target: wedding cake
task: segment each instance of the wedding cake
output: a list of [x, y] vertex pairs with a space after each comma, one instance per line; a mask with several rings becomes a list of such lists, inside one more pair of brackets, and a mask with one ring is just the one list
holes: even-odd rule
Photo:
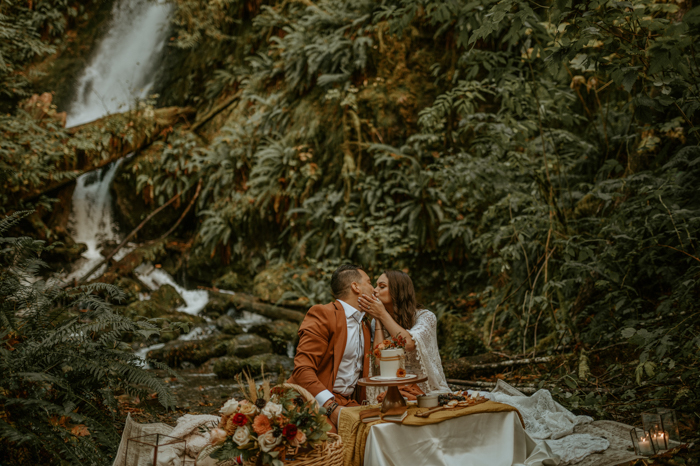
[[383, 378], [392, 378], [405, 377], [406, 374], [403, 363], [404, 359], [404, 348], [393, 348], [391, 349], [385, 349], [381, 350], [380, 367], [380, 376]]

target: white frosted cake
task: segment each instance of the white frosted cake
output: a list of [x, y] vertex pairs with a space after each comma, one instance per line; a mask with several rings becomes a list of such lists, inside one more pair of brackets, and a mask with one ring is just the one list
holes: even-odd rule
[[399, 370], [402, 366], [402, 360], [404, 353], [404, 349], [389, 349], [381, 350], [380, 369], [380, 376], [384, 378], [394, 378], [398, 377]]

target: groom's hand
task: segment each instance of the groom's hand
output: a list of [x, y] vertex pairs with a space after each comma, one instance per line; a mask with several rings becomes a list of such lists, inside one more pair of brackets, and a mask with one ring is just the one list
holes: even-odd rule
[[[333, 425], [337, 427], [338, 423], [338, 419], [340, 408], [338, 405], [333, 411], [329, 417], [329, 419]], [[336, 402], [334, 398], [331, 398], [324, 403], [323, 407], [327, 409], [328, 409]]]

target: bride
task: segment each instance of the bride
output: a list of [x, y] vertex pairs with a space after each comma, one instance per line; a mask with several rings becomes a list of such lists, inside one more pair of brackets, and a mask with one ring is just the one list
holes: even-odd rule
[[[406, 372], [428, 378], [427, 382], [400, 387], [402, 394], [411, 398], [423, 393], [450, 391], [445, 379], [437, 344], [436, 328], [437, 320], [435, 315], [427, 309], [421, 309], [417, 303], [411, 278], [404, 272], [393, 270], [387, 270], [378, 278], [373, 296], [363, 295], [357, 299], [361, 309], [373, 318], [370, 328], [374, 343], [398, 334], [406, 339]], [[368, 390], [367, 394], [370, 402], [382, 401], [383, 394], [377, 394], [377, 390]]]

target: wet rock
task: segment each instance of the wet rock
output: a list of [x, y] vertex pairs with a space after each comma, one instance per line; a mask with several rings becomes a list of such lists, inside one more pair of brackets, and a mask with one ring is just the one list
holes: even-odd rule
[[255, 276], [253, 283], [253, 293], [262, 300], [274, 303], [281, 300], [285, 292], [292, 290], [291, 286], [285, 283], [285, 274], [291, 270], [290, 266], [284, 262], [280, 264], [270, 266]]
[[245, 367], [244, 360], [236, 357], [221, 357], [214, 363], [213, 368], [214, 373], [220, 378], [234, 378], [243, 371]]
[[219, 338], [209, 338], [211, 339], [185, 341], [181, 340], [177, 340], [169, 342], [162, 348], [150, 351], [147, 357], [165, 363], [172, 367], [183, 367], [183, 363], [193, 364], [198, 366], [205, 363], [210, 359], [220, 357], [226, 355], [227, 345], [228, 342]]
[[[203, 317], [188, 314], [183, 312], [173, 311], [169, 310], [158, 302], [153, 300], [146, 300], [144, 301], [137, 301], [133, 302], [124, 308], [123, 315], [133, 320], [148, 319], [164, 319], [159, 323], [163, 329], [169, 328], [169, 322], [174, 322], [187, 323], [191, 327], [204, 323]], [[183, 332], [179, 330], [165, 330], [161, 333], [159, 338], [160, 342], [168, 342], [177, 338]]]
[[283, 355], [287, 355], [287, 350], [288, 342], [295, 342], [297, 338], [299, 326], [295, 323], [283, 320], [273, 320], [275, 321], [254, 325], [248, 332], [265, 338], [271, 342], [274, 353]]
[[163, 306], [168, 309], [176, 309], [186, 304], [184, 300], [172, 285], [165, 284], [159, 287], [155, 292], [151, 293], [151, 300], [161, 304]]
[[42, 259], [49, 263], [55, 263], [63, 265], [73, 263], [79, 259], [88, 248], [84, 243], [76, 243], [71, 240], [71, 243], [65, 242], [62, 244], [56, 244], [51, 248], [42, 253]]
[[139, 294], [144, 290], [141, 284], [135, 280], [131, 279], [127, 277], [118, 277], [114, 280], [113, 284], [117, 286], [125, 293], [126, 297], [125, 303], [130, 303], [139, 300]]
[[213, 284], [217, 288], [225, 290], [234, 291], [249, 289], [251, 284], [250, 278], [245, 277], [241, 274], [231, 271], [229, 271], [222, 276], [216, 279]]
[[471, 325], [450, 314], [446, 314], [438, 321], [437, 330], [437, 334], [441, 336], [439, 347], [440, 354], [443, 361], [479, 354], [486, 352], [486, 348], [479, 334], [473, 329]]
[[223, 333], [229, 335], [236, 335], [244, 333], [243, 328], [231, 317], [227, 315], [223, 315], [216, 319], [215, 324], [218, 329]]
[[229, 356], [220, 358], [213, 364], [213, 370], [219, 378], [233, 378], [245, 371], [254, 376], [261, 374], [263, 369], [265, 373], [276, 372], [280, 373], [284, 379], [293, 371], [294, 365], [292, 358], [274, 354], [268, 353], [258, 355], [245, 359]]
[[155, 243], [146, 245], [135, 249], [129, 253], [119, 261], [111, 265], [109, 271], [110, 272], [120, 276], [126, 276], [130, 274], [144, 262], [160, 263], [162, 259], [166, 258], [168, 253], [165, 249], [165, 241], [156, 241]]
[[233, 356], [241, 358], [245, 358], [264, 353], [270, 353], [272, 350], [272, 345], [269, 340], [253, 334], [242, 334], [236, 336], [229, 341], [227, 352], [228, 356]]
[[294, 362], [292, 358], [285, 356], [274, 354], [261, 354], [249, 358], [245, 360], [246, 368], [250, 371], [251, 375], [260, 375], [263, 369], [265, 373], [276, 372], [286, 379], [291, 374], [294, 369]]
[[135, 301], [128, 305], [125, 311], [125, 315], [133, 320], [137, 317], [152, 318], [158, 318], [163, 316], [168, 313], [168, 309], [167, 309], [159, 303], [153, 300], [146, 300], [144, 301]]
[[202, 314], [214, 319], [218, 318], [219, 316], [226, 315], [230, 309], [234, 309], [234, 306], [228, 298], [228, 295], [217, 293], [209, 293], [209, 300], [201, 313]]

